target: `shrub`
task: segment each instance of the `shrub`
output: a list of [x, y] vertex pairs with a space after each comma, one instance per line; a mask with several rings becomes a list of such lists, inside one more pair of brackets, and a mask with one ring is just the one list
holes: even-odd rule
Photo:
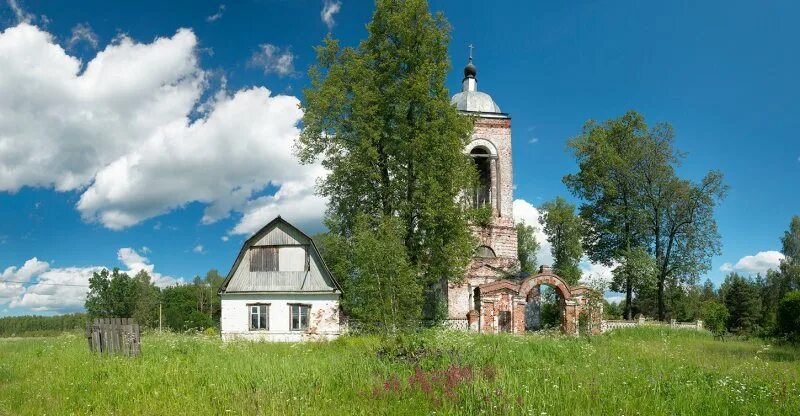
[[727, 308], [716, 300], [710, 300], [703, 303], [701, 307], [701, 316], [704, 326], [715, 335], [722, 335], [726, 330], [726, 323], [729, 318], [729, 314]]
[[786, 294], [781, 301], [778, 307], [777, 314], [777, 329], [780, 334], [794, 341], [800, 340], [800, 291], [793, 291]]

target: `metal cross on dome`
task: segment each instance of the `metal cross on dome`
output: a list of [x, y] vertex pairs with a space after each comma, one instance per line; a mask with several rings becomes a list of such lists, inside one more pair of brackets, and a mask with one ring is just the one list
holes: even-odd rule
[[471, 61], [473, 58], [473, 51], [474, 47], [471, 43], [468, 47], [469, 49], [469, 60]]

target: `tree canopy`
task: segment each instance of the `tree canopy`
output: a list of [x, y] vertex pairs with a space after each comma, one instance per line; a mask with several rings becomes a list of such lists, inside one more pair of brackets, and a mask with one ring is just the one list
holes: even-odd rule
[[[385, 217], [395, 217], [399, 221], [404, 255], [426, 294], [424, 303], [427, 316], [432, 317], [440, 308], [440, 280], [461, 279], [474, 249], [473, 238], [467, 225], [466, 209], [460, 198], [476, 178], [475, 170], [463, 150], [471, 134], [472, 120], [459, 114], [450, 104], [449, 92], [444, 84], [450, 65], [447, 53], [450, 28], [442, 14], [432, 15], [425, 0], [378, 0], [372, 20], [367, 26], [368, 36], [355, 47], [341, 47], [338, 41], [329, 37], [317, 49], [317, 62], [309, 71], [311, 86], [305, 90], [303, 129], [297, 144], [298, 156], [303, 163], [320, 162], [330, 173], [319, 182], [318, 192], [329, 199], [325, 225], [347, 245], [355, 234], [357, 218], [367, 215], [373, 228], [383, 223]], [[361, 279], [362, 269], [345, 265], [336, 266], [337, 270], [348, 272], [340, 280]]]
[[551, 246], [551, 250], [554, 261], [553, 271], [570, 285], [577, 284], [581, 276], [581, 272], [578, 266], [582, 255], [581, 240], [582, 229], [580, 219], [575, 213], [575, 206], [571, 204], [561, 197], [557, 198], [542, 205], [543, 214], [540, 219]]
[[[643, 250], [654, 258], [657, 311], [659, 319], [666, 319], [666, 288], [684, 283], [694, 283], [701, 274], [709, 269], [711, 257], [720, 252], [720, 239], [713, 213], [715, 208], [726, 192], [721, 173], [713, 170], [697, 183], [678, 177], [675, 168], [683, 156], [673, 148], [674, 135], [672, 127], [664, 122], [649, 128], [639, 113], [631, 111], [620, 117], [601, 123], [589, 120], [584, 127], [582, 134], [568, 142], [579, 163], [579, 173], [565, 176], [564, 181], [573, 193], [585, 200], [580, 209], [581, 216], [588, 224], [583, 244], [591, 260], [611, 266], [622, 263], [630, 263], [628, 257]], [[631, 318], [635, 284], [652, 281], [621, 269], [616, 283], [626, 291], [626, 317]]]

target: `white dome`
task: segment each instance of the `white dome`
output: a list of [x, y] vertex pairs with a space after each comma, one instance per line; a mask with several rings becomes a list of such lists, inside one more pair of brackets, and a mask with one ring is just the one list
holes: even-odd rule
[[490, 113], [501, 113], [499, 106], [494, 102], [490, 95], [476, 90], [468, 90], [457, 93], [451, 98], [451, 104], [454, 104], [459, 111]]

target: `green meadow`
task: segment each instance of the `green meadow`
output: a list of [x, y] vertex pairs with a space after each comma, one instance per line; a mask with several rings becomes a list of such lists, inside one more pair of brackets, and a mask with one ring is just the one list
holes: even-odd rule
[[656, 328], [637, 328], [589, 338], [575, 338], [556, 335], [500, 336], [441, 331], [431, 331], [390, 341], [370, 336], [347, 336], [332, 342], [299, 344], [223, 343], [215, 336], [147, 333], [142, 336], [142, 356], [137, 358], [95, 356], [89, 352], [85, 338], [76, 333], [49, 338], [0, 339], [0, 415], [126, 414], [147, 415], [200, 414], [334, 415], [338, 414], [389, 415], [459, 414], [558, 415], [800, 415], [800, 348], [770, 345], [760, 340], [716, 340], [706, 333]]

